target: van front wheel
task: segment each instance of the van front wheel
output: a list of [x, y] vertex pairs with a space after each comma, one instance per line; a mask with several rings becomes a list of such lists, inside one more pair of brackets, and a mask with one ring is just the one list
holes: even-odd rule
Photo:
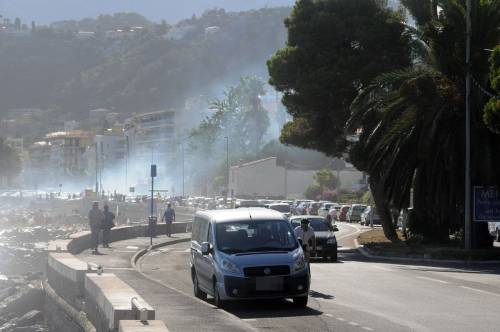
[[200, 289], [196, 273], [195, 271], [193, 274], [193, 289], [195, 297], [200, 298], [198, 299], [206, 300], [207, 296], [207, 294]]
[[213, 286], [214, 299], [214, 303], [217, 308], [224, 309], [225, 305], [225, 301], [221, 300], [218, 287], [216, 281], [214, 281]]
[[308, 300], [308, 296], [304, 296], [302, 297], [294, 297], [293, 299], [293, 303], [295, 307], [303, 308], [307, 306]]

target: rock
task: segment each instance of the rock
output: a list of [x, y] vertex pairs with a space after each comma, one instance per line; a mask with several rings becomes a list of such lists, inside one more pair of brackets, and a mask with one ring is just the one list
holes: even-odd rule
[[44, 317], [42, 312], [38, 310], [31, 310], [16, 320], [16, 327], [23, 327], [30, 326], [38, 322], [39, 322], [43, 321]]
[[24, 287], [23, 287], [15, 294], [6, 298], [0, 302], [0, 311], [3, 314], [7, 314], [11, 313], [19, 315], [22, 315], [28, 311], [33, 310], [43, 310], [44, 294], [41, 285], [35, 286], [29, 285]]

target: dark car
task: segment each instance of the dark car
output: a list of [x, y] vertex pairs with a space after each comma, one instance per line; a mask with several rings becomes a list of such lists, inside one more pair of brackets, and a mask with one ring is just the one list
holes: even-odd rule
[[337, 241], [334, 232], [338, 231], [338, 228], [334, 225], [332, 226], [325, 218], [317, 216], [309, 215], [302, 216], [293, 216], [290, 220], [291, 224], [294, 229], [300, 225], [302, 219], [307, 219], [310, 221], [310, 225], [314, 230], [315, 235], [316, 239], [316, 257], [321, 257], [325, 260], [329, 258], [333, 261], [337, 261]]

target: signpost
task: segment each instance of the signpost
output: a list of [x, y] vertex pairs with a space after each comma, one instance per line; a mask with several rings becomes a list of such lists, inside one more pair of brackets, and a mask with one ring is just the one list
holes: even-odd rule
[[158, 217], [154, 215], [154, 179], [157, 175], [157, 169], [156, 165], [151, 165], [151, 204], [150, 209], [149, 224], [150, 244], [152, 247], [153, 241], [153, 236], [155, 236], [156, 230], [157, 218]]
[[498, 187], [476, 186], [475, 188], [474, 186], [473, 199], [474, 204], [473, 209], [473, 218], [474, 222], [500, 222], [500, 190]]

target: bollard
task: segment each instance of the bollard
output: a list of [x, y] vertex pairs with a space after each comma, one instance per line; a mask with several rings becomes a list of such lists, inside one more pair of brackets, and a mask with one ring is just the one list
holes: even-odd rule
[[137, 309], [139, 312], [139, 320], [142, 322], [146, 322], [148, 319], [148, 310], [140, 304], [138, 299], [135, 297], [134, 296], [131, 300], [131, 305], [133, 309]]
[[103, 266], [95, 263], [89, 262], [87, 262], [87, 270], [89, 271], [96, 270], [96, 272], [98, 275], [102, 275], [104, 273]]

